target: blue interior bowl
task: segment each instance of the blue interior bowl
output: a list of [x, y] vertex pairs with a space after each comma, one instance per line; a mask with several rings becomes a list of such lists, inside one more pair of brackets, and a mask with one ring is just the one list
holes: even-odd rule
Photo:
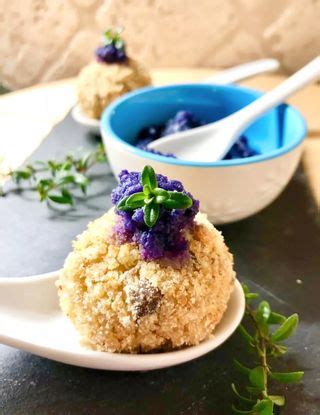
[[212, 122], [227, 116], [252, 102], [263, 93], [234, 85], [226, 86], [207, 84], [183, 84], [158, 87], [151, 87], [140, 89], [125, 95], [108, 106], [103, 113], [101, 121], [101, 127], [109, 138], [122, 143], [129, 151], [145, 158], [167, 163], [180, 165], [201, 166], [238, 165], [262, 161], [288, 152], [300, 144], [306, 135], [306, 123], [300, 112], [290, 105], [283, 104], [269, 111], [262, 117], [248, 128], [244, 133], [252, 147], [261, 154], [243, 159], [223, 160], [215, 162], [196, 162], [181, 160], [153, 154], [137, 148], [134, 145], [137, 135], [142, 128], [155, 124], [163, 124], [180, 110], [192, 111], [197, 119], [208, 122]]

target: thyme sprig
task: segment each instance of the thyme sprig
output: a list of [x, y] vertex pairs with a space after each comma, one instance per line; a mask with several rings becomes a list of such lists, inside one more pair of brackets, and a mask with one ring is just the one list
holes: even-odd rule
[[284, 316], [271, 310], [269, 303], [266, 301], [261, 301], [255, 309], [252, 305], [252, 300], [258, 298], [259, 294], [250, 292], [247, 286], [243, 285], [246, 301], [246, 307], [245, 314], [251, 322], [252, 329], [250, 333], [241, 323], [238, 330], [251, 351], [256, 355], [257, 361], [257, 366], [250, 368], [235, 360], [235, 366], [245, 377], [249, 384], [245, 388], [245, 393], [240, 393], [236, 385], [232, 383], [232, 389], [235, 394], [241, 403], [241, 410], [237, 407], [233, 406], [233, 411], [238, 414], [273, 415], [276, 408], [284, 406], [285, 402], [285, 397], [281, 395], [274, 395], [269, 393], [269, 381], [271, 380], [287, 384], [297, 382], [302, 378], [304, 373], [302, 371], [283, 373], [273, 371], [269, 359], [279, 357], [286, 353], [287, 349], [281, 342], [287, 339], [293, 334], [297, 327], [298, 323], [298, 315], [294, 314], [287, 318]]
[[24, 182], [28, 182], [31, 188], [37, 191], [40, 201], [44, 201], [62, 204], [72, 205], [74, 202], [74, 197], [72, 193], [75, 189], [80, 189], [83, 194], [86, 194], [90, 181], [87, 172], [95, 165], [106, 161], [106, 155], [102, 144], [99, 144], [95, 150], [79, 157], [69, 153], [62, 161], [49, 160], [45, 161], [37, 161], [32, 164], [28, 164], [24, 168], [12, 171], [10, 174], [12, 179], [18, 187]]
[[104, 46], [112, 44], [116, 49], [120, 49], [124, 47], [124, 42], [121, 36], [122, 31], [124, 30], [121, 27], [113, 29], [109, 29], [103, 33], [103, 42]]
[[160, 205], [167, 209], [186, 209], [192, 206], [192, 199], [184, 193], [176, 191], [168, 191], [162, 188], [159, 188], [157, 178], [154, 169], [150, 166], [146, 165], [144, 168], [141, 175], [141, 182], [143, 187], [143, 191], [134, 193], [127, 197], [122, 198], [117, 205], [117, 209], [121, 211], [132, 211], [136, 209], [143, 208], [145, 224], [150, 228], [154, 226], [158, 220], [160, 213]]

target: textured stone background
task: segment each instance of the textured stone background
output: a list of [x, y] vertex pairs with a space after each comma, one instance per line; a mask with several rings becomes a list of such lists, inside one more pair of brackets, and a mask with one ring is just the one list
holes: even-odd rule
[[131, 54], [143, 60], [152, 67], [171, 66], [209, 66], [222, 67], [261, 57], [276, 57], [282, 62], [284, 72], [292, 72], [320, 52], [320, 0], [117, 0], [0, 0], [0, 31], [1, 35], [0, 50], [0, 82], [14, 89], [40, 82], [76, 75], [80, 68], [93, 58], [92, 51], [99, 39], [101, 31], [113, 24], [125, 27], [125, 36], [128, 41]]

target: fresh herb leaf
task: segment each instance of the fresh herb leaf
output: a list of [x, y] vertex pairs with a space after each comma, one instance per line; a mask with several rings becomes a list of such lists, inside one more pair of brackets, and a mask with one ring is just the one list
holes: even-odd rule
[[117, 209], [121, 211], [131, 211], [132, 209], [126, 205], [126, 200], [127, 202], [128, 197], [123, 197], [125, 198], [121, 199], [117, 205]]
[[131, 209], [136, 209], [144, 206], [145, 202], [144, 204], [145, 194], [142, 192], [138, 192], [129, 196], [126, 200], [126, 206], [130, 208]]
[[261, 391], [265, 389], [265, 373], [263, 367], [259, 366], [250, 371], [249, 375], [249, 379], [252, 385], [258, 389], [262, 390]]
[[300, 371], [296, 372], [294, 372], [282, 373], [276, 372], [278, 373], [272, 372], [270, 375], [271, 378], [279, 382], [288, 384], [289, 383], [295, 383], [301, 380], [304, 374], [304, 372]]
[[158, 219], [160, 211], [160, 206], [157, 204], [152, 203], [150, 204], [145, 205], [144, 210], [144, 219], [145, 223], [149, 228], [153, 227], [156, 223]]
[[54, 202], [60, 204], [67, 204], [72, 205], [72, 197], [69, 195], [60, 195], [62, 196], [57, 195], [53, 195], [49, 194], [47, 198]]
[[256, 413], [260, 415], [272, 415], [273, 413], [273, 407], [274, 405], [272, 401], [268, 399], [264, 399], [259, 402], [253, 407], [253, 414]]
[[[260, 364], [252, 369], [235, 360], [235, 366], [250, 384], [245, 386], [245, 390], [249, 393], [249, 397], [240, 394], [235, 385], [232, 385], [232, 390], [240, 401], [244, 409], [233, 406], [233, 411], [238, 414], [247, 413], [258, 415], [271, 415], [278, 413], [276, 408], [284, 406], [285, 402], [285, 398], [280, 395], [269, 395], [268, 384], [269, 379], [283, 383], [292, 383], [300, 381], [303, 376], [303, 371], [285, 373], [273, 372], [272, 373], [268, 359], [281, 356], [286, 352], [287, 348], [279, 342], [286, 339], [294, 333], [298, 323], [298, 317], [296, 313], [288, 318], [271, 310], [269, 303], [265, 301], [260, 302], [256, 309], [251, 304], [253, 299], [259, 296], [255, 293], [251, 293], [248, 286], [244, 285], [243, 288], [246, 300], [246, 318], [245, 322], [249, 321], [248, 329], [243, 323], [239, 326], [238, 331], [244, 339], [250, 350], [254, 352]], [[272, 325], [280, 326], [272, 333], [270, 329]]]
[[87, 174], [88, 170], [96, 164], [106, 162], [106, 157], [103, 146], [100, 143], [95, 150], [83, 156], [78, 158], [71, 154], [66, 155], [64, 159], [60, 162], [55, 160], [41, 161], [37, 161], [28, 165], [23, 169], [19, 169], [11, 172], [11, 179], [19, 186], [24, 181], [28, 181], [29, 185], [38, 192], [40, 201], [49, 201], [54, 203], [72, 205], [74, 198], [71, 191], [78, 189], [85, 194], [90, 183], [90, 180]]
[[271, 337], [274, 342], [277, 342], [282, 341], [290, 337], [296, 329], [298, 324], [299, 319], [297, 314], [293, 314], [283, 322], [281, 326], [273, 333]]
[[251, 336], [242, 324], [240, 324], [237, 330], [240, 334], [242, 337], [248, 344], [252, 345], [254, 341], [253, 337]]
[[269, 399], [273, 402], [278, 406], [284, 406], [285, 404], [285, 398], [284, 396], [276, 395], [268, 395]]
[[141, 175], [142, 183], [143, 186], [148, 186], [152, 192], [155, 188], [157, 188], [158, 185], [155, 172], [153, 168], [150, 166], [148, 165], [144, 167], [144, 168]]
[[262, 301], [259, 305], [258, 310], [256, 315], [257, 317], [257, 319], [260, 323], [265, 324], [267, 323], [271, 312], [269, 304], [267, 301]]
[[192, 206], [192, 199], [188, 196], [185, 194], [178, 192], [173, 191], [169, 191], [169, 199], [168, 199], [163, 203], [164, 207], [168, 208], [169, 209], [186, 209]]
[[232, 383], [231, 387], [233, 391], [238, 398], [244, 402], [252, 403], [256, 402], [255, 401], [240, 394], [237, 389], [234, 383]]
[[286, 317], [278, 313], [272, 311], [270, 314], [268, 321], [268, 324], [282, 324], [286, 319]]

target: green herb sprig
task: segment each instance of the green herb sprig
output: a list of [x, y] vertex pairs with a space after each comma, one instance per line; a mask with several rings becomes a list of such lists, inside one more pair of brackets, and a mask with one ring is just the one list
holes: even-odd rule
[[111, 44], [115, 46], [115, 48], [120, 49], [124, 47], [124, 42], [121, 36], [122, 31], [124, 30], [122, 28], [118, 28], [114, 29], [110, 29], [103, 33], [103, 42], [104, 46], [106, 46]]
[[281, 342], [287, 339], [293, 334], [297, 327], [298, 323], [298, 315], [294, 314], [287, 318], [282, 315], [272, 311], [267, 301], [261, 301], [255, 309], [251, 304], [253, 299], [258, 298], [259, 294], [250, 292], [247, 286], [243, 285], [246, 301], [246, 309], [245, 314], [251, 322], [252, 330], [251, 334], [241, 323], [238, 330], [251, 351], [256, 355], [258, 364], [253, 368], [248, 368], [235, 359], [235, 366], [245, 377], [249, 384], [245, 388], [245, 394], [240, 392], [234, 383], [231, 388], [241, 403], [241, 410], [237, 407], [233, 406], [233, 411], [238, 414], [273, 415], [276, 408], [284, 406], [285, 402], [285, 397], [281, 395], [274, 395], [269, 393], [269, 388], [268, 384], [269, 380], [287, 384], [300, 381], [304, 373], [301, 371], [285, 373], [274, 372], [271, 368], [269, 359], [279, 357], [286, 353], [287, 349]]
[[131, 211], [139, 208], [143, 208], [144, 214], [144, 221], [147, 226], [151, 228], [156, 224], [160, 214], [160, 205], [167, 209], [186, 209], [192, 206], [192, 199], [184, 193], [176, 191], [168, 191], [159, 187], [154, 169], [150, 166], [145, 166], [141, 175], [141, 181], [144, 191], [135, 193], [120, 200], [116, 208], [121, 211]]
[[33, 164], [28, 164], [25, 168], [16, 170], [10, 173], [12, 179], [18, 186], [23, 182], [28, 182], [32, 188], [38, 192], [40, 201], [49, 201], [54, 203], [72, 205], [74, 201], [74, 197], [71, 192], [76, 189], [80, 189], [84, 195], [86, 193], [90, 180], [87, 174], [88, 170], [98, 163], [102, 163], [106, 161], [106, 155], [102, 144], [99, 144], [95, 150], [79, 157], [69, 154], [60, 162], [53, 160], [49, 160], [45, 162], [41, 161], [37, 161]]

